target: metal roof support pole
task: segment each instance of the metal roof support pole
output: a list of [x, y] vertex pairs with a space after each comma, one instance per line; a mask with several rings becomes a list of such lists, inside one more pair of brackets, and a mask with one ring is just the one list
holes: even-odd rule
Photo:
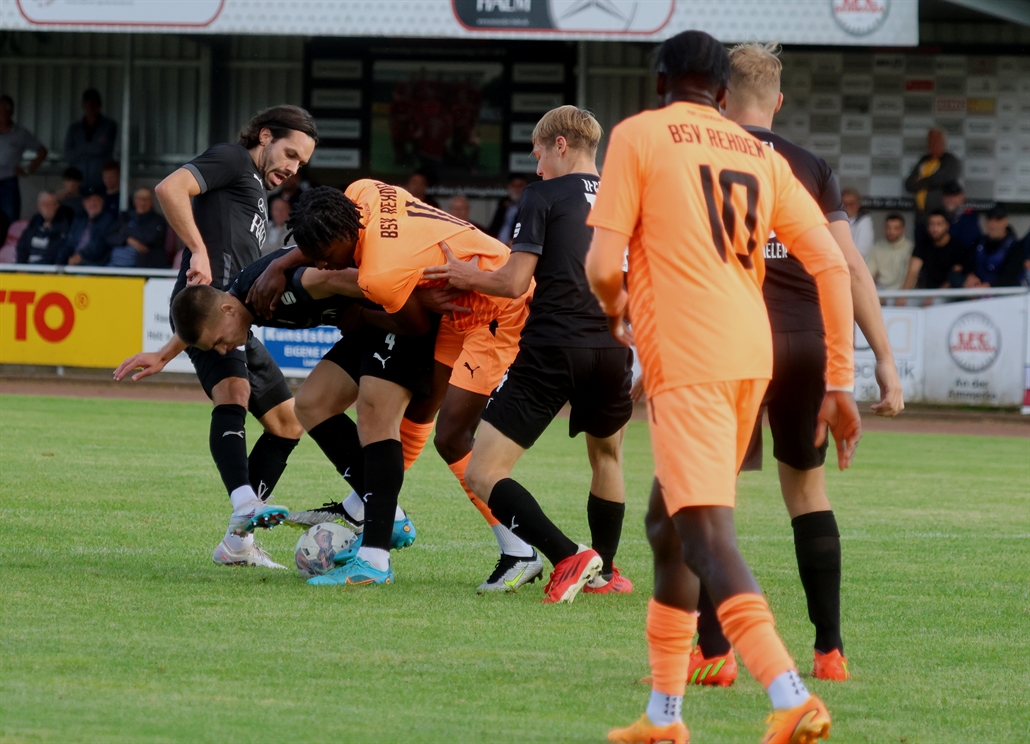
[[125, 37], [125, 50], [123, 66], [123, 87], [120, 148], [120, 196], [119, 207], [120, 211], [126, 211], [130, 202], [129, 185], [131, 165], [130, 158], [131, 132], [131, 79], [133, 35], [129, 32]]
[[577, 41], [577, 107], [581, 109], [586, 109], [587, 105], [588, 75], [587, 66], [587, 41]]

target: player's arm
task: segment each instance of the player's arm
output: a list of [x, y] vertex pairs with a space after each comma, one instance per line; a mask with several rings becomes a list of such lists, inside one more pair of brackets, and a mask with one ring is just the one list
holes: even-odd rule
[[301, 285], [315, 301], [337, 295], [361, 299], [365, 296], [357, 284], [358, 270], [354, 268], [338, 270], [324, 270], [309, 268], [303, 268], [300, 277]]
[[272, 261], [254, 283], [248, 292], [245, 303], [253, 307], [258, 316], [266, 319], [270, 319], [285, 289], [287, 281], [286, 273], [291, 269], [306, 266], [312, 266], [313, 262], [304, 256], [300, 249], [295, 246], [287, 253]]
[[850, 275], [850, 283], [854, 317], [873, 351], [877, 361], [875, 374], [881, 393], [881, 401], [871, 407], [878, 416], [894, 417], [904, 409], [903, 395], [883, 317], [874, 281], [867, 265], [854, 243], [847, 220], [836, 220], [827, 227], [844, 256]]
[[113, 374], [115, 381], [121, 381], [127, 373], [135, 369], [142, 370], [131, 377], [134, 382], [162, 371], [166, 365], [180, 353], [188, 347], [177, 335], [173, 334], [172, 338], [157, 352], [143, 353], [136, 354], [122, 362], [116, 369]]
[[625, 346], [631, 346], [633, 342], [632, 332], [627, 324], [628, 295], [624, 287], [624, 277], [623, 266], [625, 249], [630, 237], [607, 228], [595, 227], [594, 234], [585, 262], [586, 275], [592, 292], [597, 298], [602, 309], [608, 317], [610, 330], [615, 338]]
[[485, 295], [510, 298], [520, 297], [528, 291], [539, 257], [536, 253], [521, 251], [513, 251], [504, 266], [495, 271], [484, 271], [471, 261], [461, 261], [454, 256], [445, 242], [441, 241], [440, 246], [444, 253], [447, 263], [443, 265], [431, 267], [424, 270], [422, 278], [428, 281], [446, 280], [449, 286], [462, 291], [475, 291]]
[[212, 280], [209, 258], [206, 245], [193, 217], [192, 198], [202, 193], [202, 189], [193, 172], [184, 167], [176, 170], [159, 183], [155, 188], [155, 193], [168, 223], [192, 253], [187, 278], [189, 284], [211, 284]]

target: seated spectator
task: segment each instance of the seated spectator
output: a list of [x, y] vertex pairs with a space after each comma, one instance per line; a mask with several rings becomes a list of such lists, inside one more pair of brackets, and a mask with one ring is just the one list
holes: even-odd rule
[[285, 246], [285, 240], [289, 231], [285, 223], [289, 217], [291, 209], [291, 203], [284, 197], [275, 197], [269, 203], [270, 218], [267, 223], [265, 240], [261, 250], [262, 255], [266, 255]]
[[986, 234], [980, 237], [972, 249], [968, 263], [972, 272], [966, 278], [964, 286], [968, 288], [1009, 287], [1020, 286], [1023, 280], [1025, 257], [1024, 249], [1010, 225], [1006, 210], [1000, 206], [996, 206], [987, 213]]
[[73, 167], [68, 167], [62, 174], [62, 187], [54, 194], [61, 206], [61, 211], [66, 221], [70, 223], [78, 217], [82, 216], [85, 212], [82, 206], [82, 185], [83, 177], [81, 171]]
[[167, 224], [163, 216], [154, 211], [153, 193], [148, 188], [140, 188], [134, 193], [133, 208], [121, 214], [107, 234], [106, 240], [111, 249], [110, 257], [107, 265], [119, 267], [168, 268], [169, 258], [166, 249], [166, 238]]
[[22, 219], [14, 222], [9, 226], [6, 239], [0, 249], [0, 264], [11, 264], [17, 262], [17, 244], [20, 237], [28, 226], [29, 220]]
[[876, 243], [865, 260], [878, 288], [894, 290], [902, 288], [913, 249], [913, 244], [905, 235], [905, 224], [904, 217], [896, 212], [887, 215], [884, 226], [884, 240]]
[[111, 215], [113, 219], [117, 220], [120, 215], [120, 182], [121, 178], [120, 167], [117, 161], [113, 160], [104, 165], [102, 172], [102, 177], [104, 189], [104, 210]]
[[982, 235], [979, 217], [975, 211], [965, 205], [965, 193], [961, 184], [957, 181], [951, 181], [944, 185], [942, 192], [943, 209], [949, 215], [950, 229], [952, 236], [958, 239], [963, 245], [974, 246]]
[[871, 216], [861, 210], [861, 197], [858, 191], [852, 188], [846, 188], [841, 191], [843, 205], [847, 215], [853, 240], [863, 258], [867, 257], [872, 249], [875, 237], [874, 228]]
[[102, 266], [106, 265], [109, 258], [110, 250], [105, 238], [115, 220], [104, 210], [104, 187], [87, 188], [83, 201], [84, 214], [73, 221], [64, 244], [57, 257], [57, 264]]
[[[962, 287], [969, 272], [967, 268], [969, 247], [961, 243], [950, 235], [950, 225], [947, 213], [940, 209], [931, 212], [927, 217], [926, 228], [927, 236], [916, 242], [909, 264], [903, 288], [942, 289]], [[924, 307], [935, 303], [933, 300], [929, 298], [923, 302]], [[904, 299], [897, 304], [904, 305]]]
[[470, 220], [471, 206], [469, 200], [463, 195], [459, 194], [452, 197], [448, 202], [446, 210], [451, 215], [471, 224], [481, 231], [483, 227]]
[[499, 200], [494, 215], [486, 232], [507, 245], [511, 245], [520, 199], [527, 185], [527, 179], [521, 174], [514, 173], [509, 176], [507, 188], [507, 196]]
[[277, 192], [273, 194], [271, 198], [279, 198], [285, 200], [291, 209], [297, 202], [303, 193], [311, 188], [310, 182], [303, 178], [299, 171], [282, 182], [279, 187]]
[[37, 197], [37, 214], [32, 217], [17, 243], [16, 263], [45, 264], [54, 264], [57, 260], [58, 253], [65, 241], [69, 226], [60, 211], [60, 205], [55, 195], [48, 191], [41, 191]]
[[439, 208], [438, 202], [432, 197], [427, 194], [427, 189], [429, 185], [429, 176], [422, 170], [413, 172], [407, 182], [405, 189], [414, 196], [425, 203], [435, 207]]

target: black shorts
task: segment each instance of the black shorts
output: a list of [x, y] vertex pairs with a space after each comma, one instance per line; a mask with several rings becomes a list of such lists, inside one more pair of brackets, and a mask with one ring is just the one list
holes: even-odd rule
[[411, 391], [415, 397], [424, 397], [430, 394], [433, 376], [435, 338], [438, 322], [434, 322], [432, 331], [422, 336], [401, 336], [373, 327], [365, 327], [345, 334], [322, 359], [340, 366], [357, 384], [362, 376], [369, 376], [395, 383]]
[[[763, 402], [763, 410], [767, 410], [773, 438], [775, 459], [797, 470], [810, 470], [824, 465], [828, 442], [817, 448], [814, 444], [817, 417], [825, 395], [826, 348], [824, 334], [820, 331], [796, 331], [783, 333], [773, 333], [773, 376]], [[762, 470], [762, 416], [759, 415], [741, 470]]]
[[284, 377], [272, 356], [259, 340], [250, 335], [243, 349], [233, 349], [223, 355], [214, 350], [203, 351], [190, 346], [186, 351], [194, 366], [198, 377], [208, 397], [212, 397], [213, 388], [220, 382], [228, 378], [246, 378], [250, 384], [250, 396], [247, 409], [259, 420], [272, 409], [293, 397]]
[[524, 449], [531, 447], [567, 402], [572, 403], [568, 434], [573, 438], [581, 432], [600, 438], [612, 436], [630, 420], [634, 408], [630, 394], [632, 379], [632, 351], [624, 347], [592, 348], [541, 347], [521, 345], [515, 360], [488, 402], [482, 418]]

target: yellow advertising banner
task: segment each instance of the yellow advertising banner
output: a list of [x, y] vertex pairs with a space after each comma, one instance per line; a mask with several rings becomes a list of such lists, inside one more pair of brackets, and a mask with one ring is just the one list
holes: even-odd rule
[[142, 337], [144, 279], [132, 277], [97, 277], [89, 276], [0, 273], [0, 363], [57, 365], [87, 367], [115, 367], [125, 358], [139, 351]]

